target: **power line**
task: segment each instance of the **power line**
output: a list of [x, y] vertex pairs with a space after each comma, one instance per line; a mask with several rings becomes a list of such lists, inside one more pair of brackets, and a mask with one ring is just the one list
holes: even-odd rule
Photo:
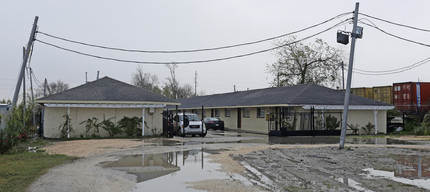
[[374, 24], [372, 25], [362, 21], [359, 22], [361, 23], [368, 26], [378, 30], [382, 32], [383, 33], [388, 35], [399, 39], [402, 40], [412, 43], [420, 45], [427, 47], [430, 47], [430, 45], [428, 44], [423, 43], [412, 40], [392, 34], [392, 33], [387, 32], [384, 30], [378, 27]]
[[355, 68], [353, 69], [355, 73], [363, 75], [372, 75], [377, 76], [384, 75], [388, 75], [400, 73], [416, 68], [430, 62], [430, 57], [429, 57], [425, 59], [408, 66], [403, 67], [395, 69], [390, 70], [376, 71], [363, 70]]
[[191, 64], [204, 63], [220, 61], [227, 60], [244, 57], [262, 53], [274, 50], [293, 44], [306, 40], [321, 34], [330, 30], [349, 21], [351, 19], [347, 19], [345, 20], [340, 22], [322, 31], [318, 32], [314, 34], [298, 40], [287, 43], [271, 48], [253, 52], [239, 55], [219, 58], [214, 59], [202, 60], [189, 61], [169, 62], [144, 61], [140, 61], [120, 59], [101, 56], [91, 54], [78, 51], [66, 48], [53, 44], [40, 40], [36, 39], [36, 41], [49, 46], [57, 48], [63, 50], [90, 57], [101, 59], [114, 61], [127, 63], [144, 64], [173, 64], [171, 63], [180, 64]]
[[197, 49], [187, 50], [176, 50], [170, 51], [152, 50], [141, 50], [129, 49], [110, 47], [105, 46], [86, 43], [61, 37], [60, 37], [43, 32], [39, 31], [37, 32], [39, 33], [49, 37], [69, 42], [83, 45], [93, 47], [111, 50], [128, 52], [151, 53], [185, 53], [198, 52], [218, 50], [231, 48], [249, 45], [255, 44], [272, 40], [291, 35], [308, 30], [329, 22], [335, 19], [340, 18], [346, 15], [351, 14], [351, 12], [346, 12], [348, 13], [343, 13], [335, 16], [329, 19], [324, 21], [310, 26], [296, 31], [284, 34], [277, 36], [264, 39], [255, 41], [237, 44], [218, 47], [210, 48]]
[[399, 26], [408, 28], [412, 29], [426, 32], [430, 32], [430, 30], [428, 29], [424, 29], [420, 28], [407, 25], [394, 22], [383, 19], [376, 17], [366, 14], [362, 13], [358, 13], [361, 15], [377, 20], [385, 22], [391, 24]]

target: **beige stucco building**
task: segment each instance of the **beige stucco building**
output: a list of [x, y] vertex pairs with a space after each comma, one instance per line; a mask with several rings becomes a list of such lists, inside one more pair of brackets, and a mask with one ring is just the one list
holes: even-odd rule
[[[108, 77], [105, 77], [98, 80], [84, 84], [66, 91], [39, 99], [37, 102], [44, 106], [43, 122], [43, 136], [49, 138], [58, 138], [60, 135], [60, 126], [65, 123], [65, 114], [70, 117], [70, 125], [71, 131], [67, 132], [69, 138], [85, 136], [86, 132], [85, 123], [80, 123], [86, 120], [94, 117], [101, 121], [104, 119], [109, 119], [115, 124], [124, 117], [141, 117], [147, 126], [142, 130], [142, 135], [151, 135], [154, 133], [161, 133], [162, 129], [162, 112], [164, 107], [168, 105], [180, 105], [176, 101], [135, 86], [124, 83]], [[108, 136], [108, 132], [100, 128], [99, 130], [102, 137]]]
[[[266, 134], [278, 131], [284, 131], [295, 132], [340, 130], [340, 126], [342, 119], [344, 96], [344, 92], [312, 84], [287, 87], [279, 87], [220, 94], [197, 97], [179, 100], [181, 104], [179, 109], [196, 113], [200, 115], [203, 107], [205, 117], [218, 117], [223, 120], [227, 129], [245, 131]], [[386, 133], [387, 122], [386, 117], [387, 110], [395, 108], [390, 104], [384, 103], [372, 99], [351, 95], [351, 103], [347, 122], [350, 127], [347, 133], [368, 134], [362, 127], [369, 123], [373, 125], [376, 129], [372, 129], [370, 133]], [[357, 126], [358, 130], [353, 131]]]

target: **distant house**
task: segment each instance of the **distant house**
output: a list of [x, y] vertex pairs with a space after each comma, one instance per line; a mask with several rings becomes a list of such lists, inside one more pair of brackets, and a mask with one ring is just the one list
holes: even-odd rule
[[[105, 77], [98, 80], [84, 84], [80, 86], [67, 90], [63, 92], [42, 98], [37, 100], [38, 103], [44, 106], [43, 131], [44, 136], [48, 138], [58, 138], [60, 135], [60, 125], [65, 122], [64, 115], [68, 114], [71, 120], [74, 131], [70, 133], [70, 137], [78, 137], [86, 134], [85, 125], [80, 123], [90, 118], [96, 117], [101, 121], [105, 118], [114, 118], [111, 120], [115, 123], [125, 116], [130, 117], [142, 117], [149, 127], [145, 127], [143, 135], [151, 135], [154, 130], [158, 131], [162, 130], [162, 114], [163, 108], [167, 105], [180, 105], [176, 101], [146, 90], [108, 77]], [[100, 129], [100, 136], [109, 136], [105, 130]]]
[[[339, 130], [344, 106], [344, 92], [312, 84], [307, 84], [288, 87], [279, 87], [236, 92], [203, 96], [184, 99], [178, 101], [181, 105], [179, 109], [200, 114], [207, 117], [219, 117], [225, 121], [225, 127], [230, 129], [267, 134], [271, 131], [281, 130], [282, 129], [290, 131], [325, 130]], [[362, 128], [369, 123], [376, 125], [376, 131], [386, 133], [386, 111], [395, 107], [393, 105], [354, 95], [351, 95], [348, 121], [348, 125], [359, 127], [356, 131], [365, 132]], [[202, 113], [202, 107], [204, 107], [204, 111]]]

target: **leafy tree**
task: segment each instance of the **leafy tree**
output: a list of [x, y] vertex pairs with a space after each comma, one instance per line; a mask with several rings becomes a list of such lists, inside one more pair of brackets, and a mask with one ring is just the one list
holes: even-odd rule
[[162, 92], [158, 85], [159, 84], [159, 80], [158, 76], [154, 75], [150, 73], [144, 73], [142, 68], [140, 67], [142, 66], [138, 66], [135, 73], [133, 75], [132, 80], [132, 84], [134, 85], [159, 94]]
[[316, 39], [314, 43], [304, 44], [302, 42], [292, 43], [297, 40], [294, 36], [293, 38], [279, 42], [278, 45], [286, 45], [276, 51], [278, 59], [275, 63], [267, 65], [267, 72], [273, 75], [274, 78], [272, 82], [272, 86], [290, 86], [300, 84], [314, 83], [319, 85], [328, 86], [334, 86], [338, 84], [340, 79], [339, 70], [342, 57], [342, 51], [338, 49], [331, 47], [327, 43], [320, 39]]

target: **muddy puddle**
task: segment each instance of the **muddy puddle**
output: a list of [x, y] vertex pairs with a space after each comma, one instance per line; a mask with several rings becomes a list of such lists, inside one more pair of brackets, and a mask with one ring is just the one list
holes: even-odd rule
[[155, 154], [146, 154], [126, 156], [116, 161], [104, 163], [102, 167], [126, 172], [137, 176], [137, 181], [138, 183], [134, 191], [144, 191], [144, 189], [156, 189], [159, 191], [199, 191], [187, 188], [190, 182], [200, 181], [210, 179], [221, 179], [229, 177], [225, 173], [216, 171], [220, 169], [221, 164], [212, 163], [205, 157], [211, 154], [207, 152], [203, 149], [194, 149], [190, 150]]
[[393, 159], [395, 164], [396, 169], [393, 171], [382, 170], [378, 170], [373, 168], [367, 168], [362, 170], [368, 172], [366, 177], [370, 179], [375, 178], [384, 178], [390, 180], [408, 185], [412, 185], [421, 188], [425, 189], [430, 190], [430, 155], [396, 155]]

